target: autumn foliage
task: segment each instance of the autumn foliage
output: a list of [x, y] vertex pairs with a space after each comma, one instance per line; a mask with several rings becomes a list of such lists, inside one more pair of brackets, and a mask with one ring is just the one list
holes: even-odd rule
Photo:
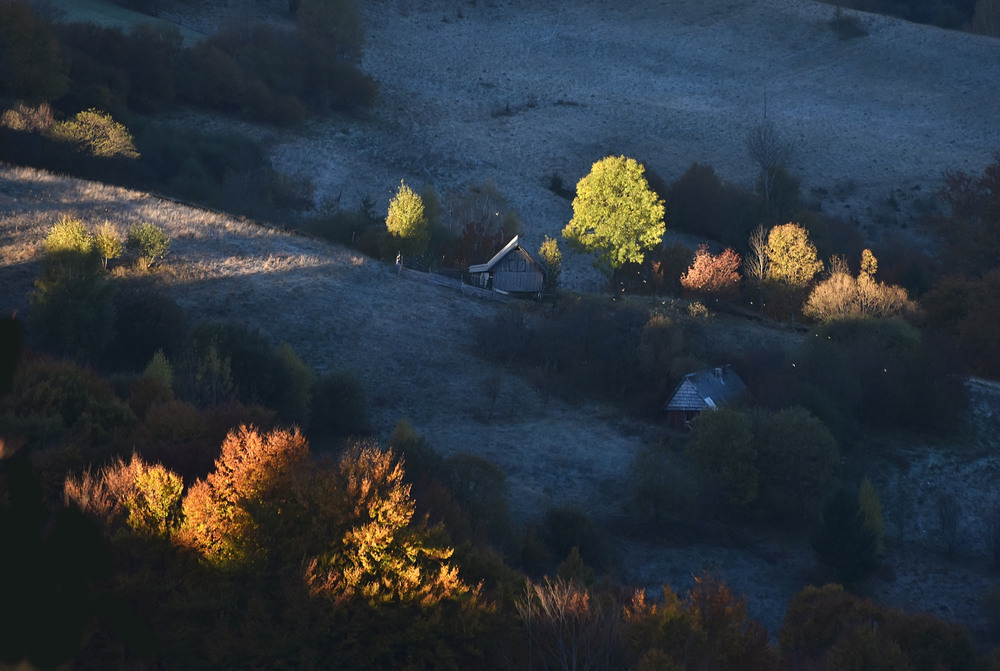
[[663, 586], [663, 599], [658, 601], [649, 600], [643, 591], [638, 591], [624, 609], [624, 640], [629, 656], [638, 658], [632, 668], [645, 669], [713, 668], [752, 671], [776, 668], [776, 658], [768, 642], [767, 631], [760, 623], [750, 618], [745, 597], [736, 597], [726, 583], [709, 573], [694, 577], [694, 583], [683, 600], [667, 586]]
[[308, 444], [299, 430], [276, 430], [263, 435], [253, 427], [241, 426], [226, 437], [212, 473], [192, 486], [185, 497], [183, 505], [184, 519], [179, 537], [181, 542], [201, 552], [210, 562], [223, 566], [243, 564], [264, 555], [269, 540], [261, 535], [262, 518], [279, 512], [281, 495], [278, 491], [295, 466], [303, 461], [308, 454]]
[[908, 296], [904, 288], [879, 282], [873, 277], [877, 271], [877, 260], [870, 250], [865, 249], [862, 254], [861, 269], [857, 277], [853, 277], [843, 263], [834, 265], [828, 278], [819, 283], [812, 291], [803, 309], [804, 315], [821, 321], [850, 318], [906, 316], [916, 312], [917, 306]]
[[337, 602], [358, 598], [372, 605], [395, 602], [414, 602], [426, 605], [465, 594], [470, 590], [458, 577], [457, 567], [447, 562], [454, 550], [446, 546], [441, 535], [414, 520], [415, 502], [410, 494], [410, 485], [405, 483], [403, 464], [391, 450], [383, 450], [373, 442], [355, 443], [345, 452], [332, 472], [332, 482], [321, 483], [313, 477], [299, 489], [299, 499], [318, 523], [340, 528], [339, 532], [319, 539], [318, 552], [306, 560], [304, 577], [312, 594], [329, 597]]
[[693, 262], [687, 271], [681, 276], [680, 281], [683, 288], [693, 293], [731, 298], [738, 293], [740, 278], [739, 270], [741, 263], [741, 258], [733, 249], [728, 248], [718, 255], [713, 255], [709, 252], [708, 245], [703, 244], [698, 247]]
[[839, 585], [828, 585], [821, 587], [807, 587], [792, 599], [787, 610], [779, 638], [783, 669], [822, 668], [969, 669], [974, 668], [974, 650], [968, 634], [961, 626], [949, 623], [927, 614], [911, 614], [889, 608], [848, 593]]

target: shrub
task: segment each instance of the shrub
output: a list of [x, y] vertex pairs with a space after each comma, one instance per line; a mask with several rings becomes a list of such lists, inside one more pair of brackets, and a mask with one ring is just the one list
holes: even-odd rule
[[763, 420], [758, 437], [760, 485], [760, 504], [771, 514], [778, 518], [802, 523], [811, 521], [818, 512], [820, 504], [834, 480], [840, 464], [840, 452], [833, 436], [823, 423], [800, 406], [781, 411]]
[[877, 270], [877, 261], [869, 249], [865, 249], [862, 254], [862, 267], [858, 277], [854, 278], [842, 268], [833, 268], [828, 278], [814, 287], [803, 309], [804, 315], [819, 320], [854, 318], [908, 316], [916, 312], [916, 304], [908, 298], [905, 289], [875, 281], [874, 275]]
[[95, 249], [100, 256], [104, 267], [106, 270], [110, 260], [120, 257], [124, 250], [122, 242], [118, 235], [116, 230], [111, 223], [106, 221], [98, 227], [93, 236], [93, 244]]
[[182, 360], [189, 329], [189, 319], [187, 313], [172, 297], [140, 281], [124, 281], [119, 284], [113, 300], [115, 318], [112, 339], [103, 362], [113, 370], [134, 372], [142, 369], [159, 349], [169, 359], [176, 362]]
[[162, 228], [152, 223], [144, 222], [130, 225], [126, 235], [126, 249], [145, 265], [150, 266], [158, 260], [163, 258], [169, 252], [170, 240]]
[[136, 420], [129, 408], [117, 397], [112, 388], [92, 371], [72, 362], [43, 358], [24, 361], [16, 373], [12, 391], [0, 401], [0, 424], [22, 427], [28, 446], [47, 446], [72, 436], [74, 442], [94, 462], [115, 451]]
[[22, 103], [20, 103], [14, 107], [6, 110], [0, 118], [0, 125], [15, 131], [34, 133], [46, 133], [55, 123], [50, 105], [46, 102], [35, 107], [31, 107]]
[[820, 523], [813, 532], [810, 540], [818, 560], [835, 571], [838, 582], [852, 585], [863, 581], [875, 571], [880, 564], [876, 532], [870, 526], [860, 505], [856, 489], [842, 488], [824, 506]]
[[446, 460], [447, 478], [447, 485], [464, 510], [468, 512], [474, 531], [478, 531], [481, 537], [490, 541], [500, 548], [507, 548], [514, 531], [507, 504], [507, 488], [505, 475], [501, 469], [487, 459], [473, 454], [460, 453], [451, 456]]
[[23, 100], [31, 104], [54, 100], [60, 97], [68, 86], [68, 67], [60, 52], [59, 45], [50, 23], [38, 16], [28, 2], [0, 2], [0, 61], [5, 65], [0, 71], [0, 96]]
[[671, 185], [667, 198], [667, 219], [670, 226], [686, 232], [709, 237], [727, 246], [740, 247], [759, 218], [759, 207], [754, 202], [752, 194], [719, 179], [712, 167], [695, 163]]
[[72, 120], [59, 123], [52, 127], [50, 134], [57, 140], [76, 144], [80, 149], [98, 157], [117, 157], [137, 159], [139, 155], [135, 148], [132, 135], [123, 125], [113, 120], [110, 115], [95, 109], [90, 109], [78, 113]]
[[541, 536], [552, 556], [560, 560], [569, 556], [572, 550], [576, 548], [580, 556], [586, 564], [599, 570], [604, 567], [608, 559], [608, 550], [606, 540], [603, 533], [595, 522], [581, 509], [574, 507], [552, 507], [546, 512], [541, 525]]
[[652, 528], [651, 535], [655, 537], [659, 533], [663, 533], [670, 522], [689, 520], [696, 511], [697, 491], [687, 470], [679, 467], [671, 454], [673, 444], [652, 444], [644, 446], [636, 455], [629, 467], [631, 488], [628, 493], [627, 508]]
[[562, 269], [562, 253], [559, 248], [557, 240], [549, 237], [545, 236], [542, 244], [538, 251], [539, 255], [546, 265], [545, 272], [545, 288], [547, 292], [553, 293], [557, 290]]
[[848, 593], [839, 585], [826, 585], [822, 587], [805, 587], [789, 603], [779, 636], [782, 658], [805, 668], [904, 668], [928, 670], [940, 668], [967, 670], [975, 668], [975, 651], [968, 633], [961, 625], [949, 623], [927, 614], [912, 614], [889, 608]]

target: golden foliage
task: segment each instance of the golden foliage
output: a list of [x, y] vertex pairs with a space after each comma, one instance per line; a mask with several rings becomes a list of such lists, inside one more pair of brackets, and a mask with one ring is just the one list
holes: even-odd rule
[[45, 133], [55, 122], [49, 103], [42, 103], [36, 108], [20, 103], [14, 107], [6, 110], [0, 117], [0, 126], [16, 131], [35, 133]]
[[831, 264], [831, 275], [813, 289], [803, 309], [805, 315], [820, 321], [851, 318], [888, 317], [913, 314], [918, 306], [910, 300], [905, 289], [895, 285], [888, 285], [876, 281], [873, 276], [877, 271], [877, 260], [870, 250], [866, 249], [862, 253], [861, 270], [857, 278], [852, 277], [841, 259]]
[[51, 128], [52, 138], [62, 141], [75, 143], [80, 149], [96, 156], [108, 158], [117, 157], [135, 159], [140, 157], [135, 147], [132, 136], [125, 126], [117, 122], [107, 113], [94, 109], [78, 112], [71, 120], [58, 123]]
[[305, 562], [304, 577], [311, 593], [341, 601], [358, 598], [371, 604], [395, 602], [413, 602], [427, 605], [466, 594], [470, 588], [459, 579], [457, 567], [447, 563], [453, 552], [434, 531], [427, 529], [423, 523], [414, 524], [415, 503], [410, 494], [410, 485], [405, 483], [403, 465], [392, 450], [384, 450], [371, 441], [352, 444], [340, 459], [336, 472], [338, 501], [327, 501], [327, 515], [339, 513], [343, 527], [342, 536], [328, 539], [327, 549]]
[[663, 586], [663, 599], [659, 602], [648, 602], [643, 591], [638, 591], [623, 609], [624, 641], [630, 653], [639, 658], [634, 668], [651, 669], [708, 668], [742, 670], [775, 668], [776, 662], [765, 628], [749, 617], [745, 597], [736, 597], [725, 583], [709, 574], [694, 577], [695, 582], [683, 601], [667, 586]]
[[803, 287], [809, 284], [815, 275], [823, 269], [823, 263], [818, 258], [816, 247], [809, 239], [807, 230], [799, 224], [793, 222], [773, 227], [768, 236], [767, 250], [768, 266], [768, 279], [793, 288]]
[[134, 453], [129, 463], [119, 459], [106, 467], [96, 476], [88, 469], [78, 478], [68, 477], [64, 483], [64, 497], [67, 503], [72, 502], [83, 511], [96, 517], [114, 530], [124, 521], [131, 530], [144, 535], [169, 536], [179, 523], [183, 485], [182, 478], [159, 464], [149, 464]]
[[399, 241], [401, 245], [405, 245], [404, 252], [419, 255], [425, 251], [430, 235], [424, 207], [421, 197], [417, 194], [401, 180], [397, 193], [390, 202], [386, 219], [386, 226], [388, 233]]
[[517, 602], [516, 607], [530, 639], [541, 655], [552, 668], [609, 668], [622, 613], [621, 604], [609, 594], [597, 595], [576, 582], [559, 579], [554, 581], [546, 577], [542, 584], [527, 582], [524, 596]]
[[224, 442], [214, 471], [191, 487], [183, 502], [184, 517], [179, 538], [181, 542], [200, 551], [210, 562], [223, 566], [233, 566], [251, 562], [265, 553], [265, 539], [259, 536], [260, 525], [255, 516], [262, 510], [275, 507], [274, 495], [296, 464], [304, 460], [308, 454], [308, 443], [299, 430], [276, 430], [262, 435], [256, 428], [243, 425], [229, 433]]

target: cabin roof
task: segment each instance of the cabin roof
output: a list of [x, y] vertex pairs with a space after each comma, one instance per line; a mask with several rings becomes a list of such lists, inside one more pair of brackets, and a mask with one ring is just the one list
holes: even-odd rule
[[746, 392], [746, 386], [742, 380], [729, 366], [724, 366], [688, 374], [675, 390], [670, 399], [662, 408], [668, 411], [700, 411], [708, 409], [714, 409], [732, 402]]
[[519, 248], [528, 255], [531, 260], [538, 266], [540, 270], [544, 270], [545, 264], [534, 254], [520, 243], [519, 235], [515, 235], [512, 239], [485, 264], [480, 264], [469, 266], [469, 273], [479, 273], [488, 272], [508, 254], [515, 249]]

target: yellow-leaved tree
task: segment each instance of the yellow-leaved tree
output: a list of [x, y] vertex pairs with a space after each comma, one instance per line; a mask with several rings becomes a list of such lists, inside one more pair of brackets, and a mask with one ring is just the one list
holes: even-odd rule
[[390, 202], [386, 219], [386, 229], [398, 245], [401, 252], [418, 256], [425, 252], [430, 236], [428, 223], [422, 198], [402, 181], [395, 197]]
[[[404, 478], [403, 462], [392, 450], [384, 450], [372, 442], [356, 442], [346, 450], [332, 473], [311, 472], [311, 483], [299, 489], [299, 501], [308, 503], [309, 519], [322, 528], [323, 547], [306, 562], [305, 577], [312, 593], [340, 601], [358, 599], [373, 605], [396, 602], [429, 604], [467, 594], [470, 588], [459, 579], [457, 567], [448, 562], [454, 550], [447, 546], [443, 530], [430, 528], [414, 519], [415, 504]], [[330, 488], [331, 475], [337, 486]]]
[[561, 234], [573, 249], [594, 254], [594, 265], [608, 276], [627, 263], [641, 263], [644, 259], [644, 252], [661, 244], [665, 230], [663, 202], [647, 183], [644, 166], [631, 158], [610, 156], [594, 163], [590, 172], [578, 182], [576, 195], [572, 204], [574, 215]]
[[807, 229], [799, 224], [791, 222], [773, 227], [768, 235], [767, 250], [767, 280], [783, 290], [793, 323], [805, 291], [814, 278], [823, 268], [823, 263], [819, 259], [815, 245], [810, 241]]

